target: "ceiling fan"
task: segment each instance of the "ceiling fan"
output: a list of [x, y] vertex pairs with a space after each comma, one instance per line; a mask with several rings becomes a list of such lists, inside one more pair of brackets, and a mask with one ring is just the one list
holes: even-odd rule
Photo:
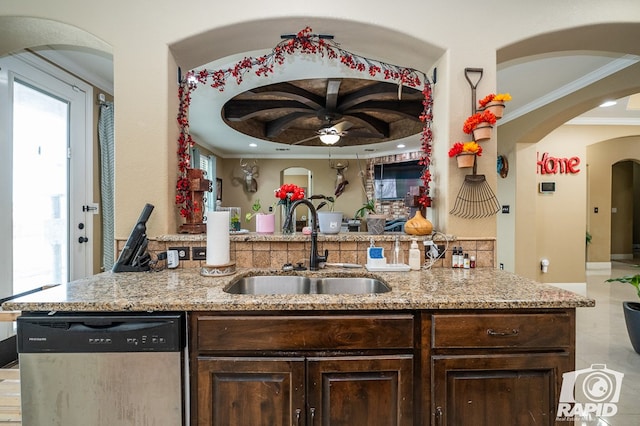
[[292, 145], [297, 145], [314, 139], [319, 138], [322, 143], [326, 145], [334, 145], [339, 142], [341, 138], [353, 133], [354, 136], [366, 138], [383, 138], [385, 135], [366, 132], [351, 132], [347, 129], [353, 128], [353, 123], [345, 120], [329, 126], [328, 127], [324, 127], [316, 131], [314, 136], [292, 143]]

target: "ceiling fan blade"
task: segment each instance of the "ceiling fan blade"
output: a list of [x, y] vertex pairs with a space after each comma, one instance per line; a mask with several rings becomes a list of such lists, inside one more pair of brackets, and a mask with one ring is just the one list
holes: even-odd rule
[[364, 131], [346, 131], [345, 133], [344, 131], [344, 136], [354, 137], [359, 138], [376, 138], [381, 139], [386, 137], [382, 134], [378, 134]]
[[348, 121], [344, 120], [332, 126], [336, 131], [336, 132], [341, 133], [347, 130], [353, 126], [353, 123], [352, 123]]
[[298, 145], [305, 142], [312, 140], [319, 137], [321, 135], [316, 135], [314, 136], [300, 140], [296, 142], [289, 144], [292, 145]]

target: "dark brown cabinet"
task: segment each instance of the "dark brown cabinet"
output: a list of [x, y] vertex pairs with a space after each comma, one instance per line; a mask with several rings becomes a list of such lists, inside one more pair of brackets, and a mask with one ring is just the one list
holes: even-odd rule
[[574, 341], [575, 319], [572, 311], [488, 314], [487, 313], [435, 314], [429, 317], [431, 337], [431, 411], [433, 425], [489, 425], [500, 426], [551, 425], [555, 424], [555, 416], [563, 373], [574, 369]]
[[189, 315], [191, 399], [191, 424], [201, 426], [413, 426], [553, 425], [563, 373], [575, 369], [575, 309], [482, 310], [452, 310], [345, 313], [341, 311], [315, 312], [193, 312]]
[[304, 405], [305, 366], [304, 358], [220, 357], [199, 357], [196, 362], [198, 390], [197, 395], [197, 425], [234, 426], [254, 426], [295, 425], [295, 408], [299, 410], [298, 417], [302, 416]]
[[293, 315], [289, 316], [192, 314], [191, 321], [192, 390], [192, 423], [203, 426], [321, 426], [369, 425], [374, 426], [413, 426], [414, 326], [413, 315]]
[[307, 425], [351, 426], [356, 425], [379, 426], [413, 426], [413, 357], [409, 355], [386, 356], [342, 357], [314, 357], [308, 359], [308, 390], [307, 399], [309, 408]]

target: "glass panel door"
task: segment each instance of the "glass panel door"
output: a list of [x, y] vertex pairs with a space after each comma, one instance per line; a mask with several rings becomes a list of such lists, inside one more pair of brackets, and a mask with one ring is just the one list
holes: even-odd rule
[[13, 271], [14, 294], [48, 284], [67, 282], [69, 275], [69, 235], [68, 224], [69, 196], [68, 192], [69, 172], [69, 103], [14, 79], [13, 126]]

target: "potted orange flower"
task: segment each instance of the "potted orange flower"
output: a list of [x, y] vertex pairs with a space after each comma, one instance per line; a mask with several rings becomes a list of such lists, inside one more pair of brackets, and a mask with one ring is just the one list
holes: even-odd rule
[[497, 119], [495, 115], [490, 110], [484, 110], [476, 113], [467, 118], [463, 126], [464, 133], [469, 134], [473, 134], [474, 140], [476, 142], [490, 139], [492, 126], [496, 123]]
[[503, 93], [501, 94], [490, 94], [485, 97], [479, 101], [479, 105], [480, 109], [484, 110], [488, 110], [492, 112], [496, 117], [498, 119], [502, 118], [505, 105], [505, 103], [513, 99], [509, 93]]
[[472, 167], [475, 163], [475, 156], [481, 156], [482, 152], [482, 147], [474, 141], [470, 142], [458, 142], [454, 143], [452, 147], [449, 151], [449, 157], [456, 157], [457, 163], [459, 168]]

